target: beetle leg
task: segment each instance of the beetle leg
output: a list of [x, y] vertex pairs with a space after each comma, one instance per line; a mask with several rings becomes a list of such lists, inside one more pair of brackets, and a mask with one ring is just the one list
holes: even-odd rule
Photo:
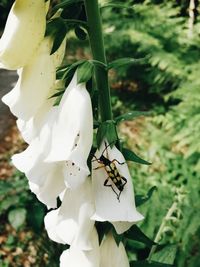
[[122, 163], [117, 160], [118, 159], [114, 159], [110, 162], [112, 163], [116, 162], [121, 165], [125, 164], [127, 162], [122, 162]]
[[121, 178], [124, 182], [123, 185], [124, 187], [127, 183], [127, 179], [125, 177], [121, 176]]
[[120, 199], [119, 199], [121, 192], [118, 194], [114, 189], [112, 185], [113, 184], [108, 184], [108, 182], [110, 178], [109, 176], [104, 182], [104, 186], [111, 187], [112, 191], [116, 194], [118, 200], [120, 203]]
[[101, 168], [105, 168], [105, 165], [103, 163], [102, 165], [95, 168], [92, 170], [96, 170]]

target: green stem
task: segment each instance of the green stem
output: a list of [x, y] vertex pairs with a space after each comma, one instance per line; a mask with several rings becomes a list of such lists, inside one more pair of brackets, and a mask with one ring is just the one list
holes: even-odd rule
[[[158, 243], [160, 241], [161, 237], [162, 234], [167, 222], [168, 222], [174, 212], [177, 208], [177, 202], [174, 202], [168, 211], [162, 222], [158, 231], [154, 240], [155, 243]], [[152, 256], [156, 250], [157, 246], [158, 245], [153, 245], [151, 249], [148, 257], [148, 261], [150, 261], [151, 260]]]
[[[89, 29], [88, 30], [91, 49], [93, 57], [93, 59], [101, 62], [106, 65], [106, 59], [104, 47], [104, 43], [102, 31], [102, 23], [98, 4], [98, 0], [85, 0], [85, 5], [87, 17], [88, 25]], [[95, 66], [95, 76], [96, 80], [97, 88], [99, 92], [99, 104], [101, 117], [101, 121], [112, 120], [112, 113], [110, 95], [110, 91], [108, 79], [108, 71], [104, 68], [100, 66]]]

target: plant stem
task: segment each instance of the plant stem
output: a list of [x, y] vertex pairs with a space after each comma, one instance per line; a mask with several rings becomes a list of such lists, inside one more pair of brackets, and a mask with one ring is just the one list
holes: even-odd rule
[[[167, 222], [170, 218], [174, 212], [177, 208], [177, 202], [174, 202], [168, 211], [162, 222], [158, 231], [154, 240], [155, 243], [158, 243], [160, 241], [161, 237], [162, 234]], [[157, 245], [153, 245], [151, 248], [148, 258], [148, 261], [150, 261], [152, 256], [154, 253], [157, 247]]]
[[[98, 0], [85, 0], [85, 5], [87, 17], [88, 25], [89, 28], [88, 31], [90, 43], [93, 59], [102, 62], [103, 64], [107, 64], [106, 60], [102, 30], [102, 23], [98, 4]], [[104, 68], [100, 66], [95, 66], [95, 76], [96, 80], [97, 88], [99, 92], [99, 103], [101, 119], [102, 122], [108, 120], [112, 120], [112, 111], [111, 106], [110, 91], [108, 79], [108, 71]]]

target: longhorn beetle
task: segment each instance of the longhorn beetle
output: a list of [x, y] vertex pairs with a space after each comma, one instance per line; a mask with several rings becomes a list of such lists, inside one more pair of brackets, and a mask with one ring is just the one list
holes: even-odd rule
[[[100, 157], [98, 159], [94, 154], [95, 160], [92, 161], [96, 161], [102, 165], [94, 169], [95, 170], [102, 168], [104, 168], [108, 176], [104, 183], [104, 187], [105, 186], [111, 187], [113, 191], [117, 196], [118, 201], [120, 201], [120, 196], [127, 182], [127, 180], [125, 177], [121, 176], [116, 166], [116, 162], [121, 165], [122, 165], [126, 162], [120, 162], [116, 159], [114, 159], [111, 161], [108, 157], [108, 153], [107, 149], [110, 145], [109, 143], [107, 146], [105, 141], [105, 148], [102, 153]], [[104, 155], [105, 150], [107, 153], [106, 158]], [[115, 190], [114, 186], [118, 189], [119, 193]], [[110, 180], [112, 184], [108, 184], [108, 183]]]

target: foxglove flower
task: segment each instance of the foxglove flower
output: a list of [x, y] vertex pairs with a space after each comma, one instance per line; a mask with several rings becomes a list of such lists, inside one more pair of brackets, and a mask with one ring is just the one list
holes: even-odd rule
[[[97, 151], [93, 160], [92, 169], [92, 181], [95, 200], [96, 211], [92, 219], [99, 221], [107, 221], [111, 222], [114, 226], [117, 232], [120, 234], [127, 230], [135, 223], [142, 220], [143, 216], [136, 210], [132, 180], [126, 163], [124, 158], [122, 154], [115, 146], [111, 149], [105, 141], [101, 146], [99, 151]], [[102, 154], [108, 159], [112, 162], [113, 174], [112, 171], [109, 178], [109, 172], [106, 171], [105, 165], [100, 163], [99, 159]], [[116, 184], [117, 180], [114, 180], [118, 175], [123, 185], [120, 191]], [[113, 181], [111, 178], [112, 175]], [[114, 172], [114, 168], [116, 169]]]
[[66, 166], [63, 162], [58, 162], [53, 164], [44, 162], [44, 158], [48, 152], [49, 143], [48, 145], [50, 135], [52, 122], [55, 118], [55, 113], [56, 107], [54, 107], [48, 115], [46, 122], [41, 131], [39, 136], [33, 140], [26, 150], [21, 153], [17, 154], [12, 157], [12, 161], [16, 168], [25, 173], [29, 181], [31, 190], [35, 193], [39, 200], [45, 204], [50, 208], [54, 208], [58, 205], [56, 200], [60, 193], [65, 189], [64, 178]]
[[[38, 136], [41, 130], [41, 129], [46, 122], [48, 115], [52, 108], [54, 104], [55, 99], [53, 98], [48, 98], [38, 110], [34, 116], [32, 117], [27, 121], [20, 119], [17, 120], [17, 126], [24, 140], [29, 144], [30, 144], [32, 140]], [[56, 92], [56, 90], [61, 89], [59, 88], [64, 88], [63, 81], [61, 80], [56, 80], [54, 84], [53, 91]]]
[[77, 248], [76, 246], [72, 245], [70, 248], [63, 252], [60, 258], [60, 267], [86, 267], [99, 267], [99, 263], [100, 259], [99, 250], [98, 236], [95, 228], [94, 228], [92, 233], [91, 240], [92, 245], [92, 249], [88, 251], [84, 251]]
[[72, 244], [79, 249], [84, 250], [92, 250], [91, 236], [94, 226], [94, 221], [90, 220], [90, 218], [94, 212], [94, 208], [92, 196], [91, 183], [89, 177], [84, 183], [75, 190], [67, 189], [62, 200], [61, 207], [56, 210], [51, 211], [46, 215], [45, 220], [45, 226], [48, 234], [51, 239], [56, 242], [66, 244]]
[[8, 16], [4, 32], [0, 40], [0, 59], [1, 67], [14, 70], [18, 69], [27, 65], [32, 55], [34, 54], [40, 43], [44, 37], [46, 26], [46, 15], [45, 0], [16, 0], [14, 3]]
[[[41, 104], [41, 106], [32, 117], [28, 120], [27, 121], [19, 118], [17, 121], [17, 125], [19, 130], [20, 130], [22, 136], [26, 142], [30, 144], [30, 143], [34, 138], [38, 136], [43, 124], [44, 124], [48, 115], [48, 113], [51, 109], [53, 105], [55, 100], [53, 98], [49, 98], [44, 100], [44, 103]], [[66, 38], [65, 38], [57, 51], [53, 54], [50, 57], [52, 61], [54, 66], [54, 70], [60, 66], [63, 60], [65, 53], [66, 42]], [[49, 95], [55, 93], [57, 89], [64, 88], [64, 84], [62, 80], [55, 80], [54, 83], [53, 87], [49, 87]], [[49, 44], [51, 44], [52, 43], [50, 39], [49, 40]], [[27, 90], [29, 90], [28, 87]]]
[[34, 57], [27, 66], [20, 70], [19, 74], [19, 78], [13, 90], [3, 97], [2, 101], [9, 106], [12, 113], [17, 117], [23, 120], [28, 120], [35, 115], [38, 110], [47, 100], [51, 96], [53, 87], [55, 82], [56, 72], [52, 58], [50, 56], [50, 52], [51, 42], [50, 38], [45, 38], [41, 44]]
[[[55, 121], [52, 127], [52, 135], [50, 149], [49, 153], [46, 159], [46, 162], [52, 162], [65, 161], [69, 172], [68, 178], [65, 180], [66, 186], [71, 188], [75, 188], [81, 184], [90, 172], [87, 165], [87, 159], [92, 145], [93, 133], [93, 121], [91, 101], [88, 91], [87, 91], [84, 83], [77, 84], [77, 73], [75, 73], [73, 78], [71, 82], [67, 88], [64, 94], [58, 107], [57, 114]], [[82, 175], [83, 172], [86, 175]]]
[[109, 267], [107, 266], [114, 267], [130, 267], [128, 259], [123, 243], [121, 242], [117, 245], [111, 233], [110, 232], [102, 242], [100, 248], [100, 267]]

